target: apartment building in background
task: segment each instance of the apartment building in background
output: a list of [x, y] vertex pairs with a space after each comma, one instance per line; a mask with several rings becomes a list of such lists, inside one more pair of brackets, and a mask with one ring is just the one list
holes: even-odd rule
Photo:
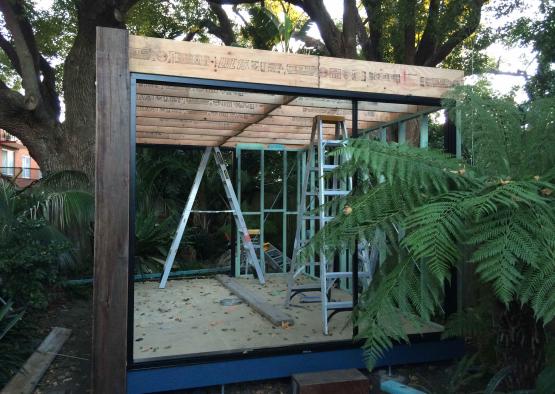
[[39, 167], [35, 160], [31, 157], [27, 148], [21, 142], [21, 141], [4, 130], [0, 129], [0, 151], [1, 155], [0, 170], [1, 176], [14, 180], [17, 186], [22, 187], [27, 186], [34, 181], [41, 178], [41, 172]]

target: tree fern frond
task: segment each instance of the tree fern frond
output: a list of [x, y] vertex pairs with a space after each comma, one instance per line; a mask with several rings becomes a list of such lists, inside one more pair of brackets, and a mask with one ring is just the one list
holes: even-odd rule
[[341, 176], [349, 176], [354, 174], [358, 171], [370, 174], [375, 178], [382, 175], [384, 181], [391, 184], [400, 181], [410, 185], [417, 186], [423, 191], [434, 192], [445, 192], [452, 185], [459, 187], [473, 183], [473, 179], [463, 167], [459, 161], [440, 152], [428, 151], [396, 143], [386, 144], [363, 137], [350, 141], [347, 146], [336, 149], [332, 155], [342, 155], [350, 158], [346, 163], [335, 170], [335, 174]]
[[408, 235], [402, 240], [401, 244], [407, 247], [414, 258], [423, 260], [438, 280], [442, 281], [450, 276], [450, 271], [458, 259], [460, 254], [457, 245], [461, 240], [465, 225], [461, 202], [469, 195], [466, 193], [455, 192], [415, 209], [406, 217], [404, 224]]
[[399, 261], [391, 262], [384, 267], [369, 289], [363, 294], [356, 312], [356, 323], [359, 328], [359, 339], [365, 339], [364, 348], [366, 352], [367, 361], [370, 368], [396, 342], [407, 342], [409, 333], [419, 332], [423, 324], [429, 323], [429, 318], [437, 308], [440, 301], [443, 288], [433, 276], [431, 283], [421, 276], [421, 272], [415, 264], [413, 260], [406, 259]]

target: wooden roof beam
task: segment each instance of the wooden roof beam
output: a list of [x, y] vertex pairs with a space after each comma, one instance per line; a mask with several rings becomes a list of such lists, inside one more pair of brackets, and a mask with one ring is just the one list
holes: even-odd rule
[[269, 110], [265, 113], [261, 115], [260, 115], [259, 119], [255, 122], [242, 128], [236, 132], [236, 134], [231, 137], [229, 137], [221, 144], [224, 144], [229, 140], [234, 137], [236, 137], [239, 135], [248, 128], [248, 127], [261, 121], [268, 117], [273, 111], [279, 108], [283, 105], [285, 105], [289, 103], [295, 99], [297, 97], [293, 96], [283, 96], [283, 99], [281, 104], [273, 105], [269, 105]]

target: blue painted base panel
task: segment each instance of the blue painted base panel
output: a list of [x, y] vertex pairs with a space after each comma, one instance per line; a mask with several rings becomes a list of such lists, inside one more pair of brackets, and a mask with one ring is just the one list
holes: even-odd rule
[[[287, 355], [281, 355], [213, 362], [199, 364], [132, 370], [128, 372], [128, 380], [127, 385], [129, 394], [150, 393], [251, 381], [288, 377], [296, 373], [355, 368], [365, 368], [362, 349], [343, 349], [331, 351], [311, 352]], [[464, 353], [464, 343], [458, 340], [424, 342], [408, 345], [398, 345], [393, 348], [378, 362], [377, 367], [447, 360], [459, 357]]]

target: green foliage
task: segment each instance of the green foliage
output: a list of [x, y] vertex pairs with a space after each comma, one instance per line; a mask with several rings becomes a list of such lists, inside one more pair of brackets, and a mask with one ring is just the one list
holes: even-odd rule
[[492, 101], [486, 89], [473, 90], [469, 89], [456, 90], [452, 97], [460, 100], [456, 108], [462, 112], [462, 118], [464, 145], [467, 150], [471, 162], [481, 174], [489, 176], [523, 178], [539, 175], [549, 176], [550, 172], [555, 164], [555, 158], [550, 148], [555, 142], [555, 112], [553, 99], [541, 99], [517, 107], [510, 97], [497, 97]]
[[[37, 308], [43, 308], [48, 302], [47, 294], [51, 286], [56, 285], [60, 272], [66, 269], [74, 269], [77, 265], [76, 257], [81, 245], [90, 243], [88, 228], [92, 220], [94, 204], [92, 194], [87, 190], [88, 184], [86, 177], [80, 173], [66, 171], [52, 174], [20, 191], [12, 184], [4, 179], [0, 180], [0, 248], [3, 252], [0, 256], [0, 296], [11, 298], [18, 305], [27, 305]], [[78, 229], [84, 228], [84, 240], [82, 244], [69, 241], [79, 234]]]
[[192, 31], [199, 31], [202, 29], [201, 22], [209, 16], [206, 1], [200, 0], [161, 1], [153, 0], [142, 0], [137, 2], [129, 12], [126, 18], [126, 23], [129, 30], [134, 34], [160, 38], [173, 39]]
[[491, 30], [481, 25], [478, 30], [466, 39], [450, 53], [442, 63], [442, 67], [455, 69], [464, 71], [465, 75], [475, 75], [497, 69], [494, 59], [489, 56], [486, 51], [494, 42], [496, 37]]
[[54, 238], [44, 219], [34, 220], [22, 217], [18, 219], [5, 229], [7, 233], [0, 241], [0, 248], [2, 252], [0, 259], [0, 270], [1, 296], [12, 299], [19, 305], [27, 305], [34, 308], [44, 308], [48, 303], [48, 290], [58, 282], [59, 268], [59, 259], [70, 251], [71, 247], [70, 243], [62, 239], [58, 240]]
[[479, 281], [490, 288], [494, 298], [507, 307], [513, 302], [529, 305], [538, 321], [547, 324], [555, 317], [555, 209], [554, 157], [546, 151], [553, 146], [552, 117], [554, 102], [540, 102], [518, 107], [504, 98], [489, 99], [467, 90], [457, 92], [457, 109], [462, 113], [465, 141], [474, 165], [463, 163], [432, 150], [428, 151], [396, 144], [385, 144], [363, 138], [354, 141], [340, 151], [353, 158], [337, 170], [341, 174], [364, 174], [357, 189], [347, 198], [333, 203], [338, 204], [348, 203], [352, 208], [351, 215], [340, 214], [313, 238], [303, 254], [323, 249], [329, 254], [346, 247], [353, 247], [356, 239], [364, 238], [373, 241], [377, 230], [385, 234], [385, 244], [380, 250], [380, 264], [371, 286], [362, 295], [356, 318], [360, 337], [364, 338], [370, 367], [395, 341], [407, 341], [406, 327], [422, 321], [427, 322], [440, 312], [444, 286], [450, 279], [452, 271], [469, 264]]
[[546, 365], [542, 372], [539, 375], [536, 384], [536, 389], [538, 394], [551, 394], [555, 385], [555, 343], [552, 339], [548, 344], [546, 351]]
[[295, 18], [295, 15], [291, 15], [285, 7], [279, 15], [269, 8], [256, 6], [248, 7], [248, 11], [250, 18], [249, 23], [241, 29], [242, 35], [246, 38], [251, 37], [254, 48], [270, 50], [277, 46], [282, 52], [292, 52], [291, 45], [293, 39], [297, 39], [301, 40], [306, 38], [308, 31], [312, 25], [312, 22], [306, 18]]
[[[137, 176], [136, 199], [137, 203], [136, 220], [136, 266], [138, 273], [160, 272], [166, 257], [174, 235], [200, 161], [201, 151], [186, 150], [143, 148], [138, 151], [137, 160]], [[208, 260], [215, 259], [225, 246], [222, 230], [228, 219], [225, 215], [207, 215], [193, 212], [190, 216], [174, 267], [178, 269], [191, 268], [191, 260]], [[210, 161], [199, 188], [194, 209], [227, 209], [225, 195], [213, 161]], [[182, 260], [188, 260], [187, 268], [179, 265]], [[184, 256], [188, 249], [193, 252], [193, 256]]]
[[484, 394], [494, 394], [499, 385], [500, 385], [507, 376], [512, 372], [512, 368], [509, 366], [507, 366], [498, 371], [490, 380], [487, 385], [484, 391]]
[[6, 302], [0, 298], [0, 387], [3, 387], [14, 372], [18, 369], [27, 353], [26, 351], [18, 351], [7, 341], [12, 338], [14, 332], [19, 331], [14, 329], [23, 318], [25, 311], [21, 310], [15, 311], [13, 308], [13, 302], [11, 301]]
[[513, 45], [517, 44], [531, 47], [537, 54], [536, 59], [538, 64], [537, 73], [527, 81], [526, 89], [531, 98], [537, 99], [544, 97], [553, 97], [555, 94], [555, 69], [552, 67], [555, 62], [555, 42], [553, 38], [555, 35], [555, 2], [552, 0], [541, 0], [539, 3], [539, 12], [536, 18], [522, 17], [515, 22], [503, 28], [503, 35], [508, 44]]
[[[140, 211], [136, 217], [135, 229], [136, 239], [136, 261], [139, 271], [149, 273], [156, 272], [160, 272], [166, 257], [178, 224], [178, 221], [174, 215], [161, 219], [155, 212], [149, 211]], [[189, 240], [187, 235], [184, 240]]]
[[23, 316], [24, 312], [14, 313], [12, 308], [13, 306], [13, 300], [6, 303], [2, 300], [0, 303], [1, 304], [0, 311], [0, 340], [5, 337], [12, 328], [20, 321]]

